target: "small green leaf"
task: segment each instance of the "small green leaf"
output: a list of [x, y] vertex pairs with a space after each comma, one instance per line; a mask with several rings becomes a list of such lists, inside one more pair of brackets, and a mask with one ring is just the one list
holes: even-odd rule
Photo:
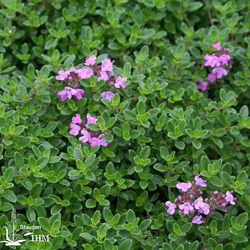
[[24, 159], [22, 155], [18, 152], [15, 152], [14, 158], [16, 166], [19, 168], [23, 167], [24, 165]]
[[11, 202], [15, 203], [17, 200], [17, 198], [13, 191], [9, 190], [4, 190], [4, 193], [2, 195], [4, 198]]
[[192, 223], [190, 222], [186, 223], [185, 224], [181, 226], [181, 231], [185, 233], [189, 232], [192, 226]]
[[134, 211], [131, 209], [129, 209], [127, 213], [126, 218], [128, 223], [134, 223], [136, 219], [136, 217]]
[[103, 211], [103, 216], [106, 222], [111, 223], [112, 219], [113, 219], [113, 215], [110, 209], [106, 207], [105, 207]]
[[113, 246], [114, 247], [112, 243], [109, 239], [105, 239], [104, 244], [104, 250], [113, 250]]
[[36, 214], [33, 208], [29, 207], [28, 208], [26, 211], [26, 215], [30, 223], [31, 222], [32, 222], [36, 220]]
[[94, 162], [96, 157], [96, 154], [90, 154], [86, 159], [84, 162], [84, 164], [86, 167], [90, 167]]
[[41, 226], [43, 230], [48, 231], [50, 230], [50, 227], [49, 220], [43, 217], [39, 217], [38, 220], [39, 225]]
[[215, 176], [212, 177], [208, 179], [210, 183], [217, 187], [223, 187], [223, 183], [219, 177]]
[[196, 11], [197, 10], [203, 6], [203, 3], [199, 2], [189, 2], [188, 7], [188, 11], [193, 12], [191, 11]]
[[175, 147], [176, 147], [181, 150], [183, 150], [185, 147], [185, 143], [182, 141], [175, 141]]
[[67, 65], [71, 65], [74, 61], [76, 57], [75, 55], [69, 55], [67, 59], [64, 61], [64, 65], [69, 66]]
[[137, 113], [141, 114], [142, 116], [144, 114], [146, 110], [146, 106], [145, 103], [140, 101], [140, 102], [137, 103], [136, 107]]
[[6, 169], [3, 174], [4, 179], [5, 179], [10, 182], [13, 180], [14, 172], [13, 168], [10, 167]]
[[152, 221], [151, 219], [146, 219], [144, 220], [140, 223], [139, 228], [141, 230], [146, 230], [148, 228]]
[[168, 243], [164, 243], [163, 246], [163, 250], [173, 250], [172, 246]]
[[87, 208], [92, 208], [96, 207], [96, 200], [90, 198], [90, 199], [87, 200], [85, 204]]
[[[80, 148], [75, 148], [73, 152], [74, 158], [75, 160], [79, 160], [82, 161], [83, 159], [83, 154]], [[88, 126], [90, 125], [89, 123]]]
[[232, 236], [231, 234], [231, 238], [234, 242], [239, 243], [241, 243], [248, 242], [248, 238], [242, 234], [236, 234], [238, 235], [233, 234]]
[[119, 246], [119, 250], [130, 250], [132, 246], [132, 240], [130, 239], [125, 239], [127, 240], [123, 240], [121, 244]]
[[246, 212], [243, 213], [237, 216], [237, 222], [238, 224], [243, 225], [247, 223], [248, 219], [248, 213]]

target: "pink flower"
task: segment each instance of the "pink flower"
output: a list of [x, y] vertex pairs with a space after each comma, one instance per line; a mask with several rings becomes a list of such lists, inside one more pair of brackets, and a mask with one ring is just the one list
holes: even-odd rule
[[200, 80], [199, 86], [196, 86], [196, 88], [202, 90], [203, 91], [207, 90], [208, 84], [207, 82], [201, 81]]
[[170, 213], [171, 215], [175, 213], [175, 210], [177, 206], [176, 204], [170, 202], [170, 201], [166, 201], [168, 202], [165, 202], [165, 206], [168, 206], [169, 207], [167, 211], [169, 215]]
[[227, 191], [226, 194], [225, 200], [231, 204], [231, 205], [235, 205], [235, 201], [236, 199], [232, 194], [231, 192]]
[[78, 124], [76, 123], [81, 124], [82, 121], [79, 114], [75, 114], [77, 115], [74, 117], [72, 117], [72, 123], [76, 124]]
[[195, 224], [200, 224], [204, 223], [203, 217], [201, 216], [196, 216], [192, 219], [192, 223]]
[[192, 186], [192, 183], [190, 182], [186, 183], [182, 182], [184, 183], [180, 183], [176, 184], [176, 187], [184, 192], [187, 192], [189, 188], [193, 187]]
[[92, 123], [96, 124], [96, 120], [98, 120], [94, 117], [93, 117], [89, 114], [87, 114], [87, 123]]
[[57, 96], [60, 96], [60, 101], [64, 101], [68, 99], [71, 99], [73, 94], [72, 93], [72, 88], [68, 87], [65, 87], [64, 90], [57, 93]]
[[104, 134], [100, 134], [99, 136], [100, 142], [101, 147], [102, 146], [106, 146], [104, 147], [108, 146], [108, 140], [107, 142], [104, 138]]
[[220, 42], [216, 42], [218, 43], [212, 44], [212, 47], [216, 49], [218, 52], [220, 49]]
[[97, 56], [93, 55], [89, 57], [88, 57], [85, 62], [84, 64], [87, 65], [94, 65], [96, 62], [96, 57]]
[[228, 64], [231, 58], [230, 56], [226, 54], [222, 54], [219, 58], [219, 59], [221, 66], [226, 65]]
[[110, 101], [111, 101], [114, 94], [112, 91], [105, 91], [107, 92], [103, 92], [101, 95], [101, 97]]
[[90, 134], [87, 130], [83, 129], [81, 130], [81, 134], [83, 134], [83, 136], [78, 139], [82, 142], [86, 142], [90, 140], [91, 139], [91, 135]]
[[107, 71], [112, 72], [112, 63], [110, 59], [105, 59], [103, 61], [102, 60], [101, 71]]
[[211, 82], [215, 82], [216, 80], [216, 74], [210, 73], [208, 75], [208, 81]]
[[59, 73], [60, 74], [56, 76], [56, 80], [58, 80], [62, 81], [66, 79], [67, 79], [67, 78], [69, 74], [66, 70], [66, 73], [64, 70], [60, 70]]
[[60, 101], [64, 101], [68, 99], [68, 95], [66, 91], [61, 91], [59, 92], [55, 95], [60, 96]]
[[97, 80], [100, 81], [100, 80], [104, 80], [105, 81], [109, 79], [109, 77], [107, 73], [103, 71], [102, 72], [101, 70], [100, 75]]
[[127, 79], [126, 77], [122, 77], [120, 76], [116, 78], [115, 87], [118, 88], [125, 88], [129, 85], [125, 85], [124, 82], [128, 80]]
[[209, 204], [208, 204], [204, 202], [203, 203], [203, 199], [204, 198], [200, 197], [199, 198], [195, 200], [193, 204], [194, 204], [195, 209], [196, 209], [200, 212], [198, 213], [202, 213], [206, 215], [209, 214], [210, 211], [209, 210], [210, 207]]
[[67, 71], [69, 75], [71, 73], [76, 73], [77, 74], [79, 70], [78, 70], [74, 67], [71, 68]]
[[215, 67], [212, 71], [213, 74], [216, 74], [217, 79], [218, 78], [222, 78], [222, 77], [227, 75], [229, 73], [222, 67], [217, 67], [216, 69]]
[[209, 56], [208, 54], [204, 56], [204, 60], [206, 61], [204, 65], [205, 66], [209, 66], [213, 67], [218, 66], [216, 67], [220, 66], [220, 62], [218, 57], [214, 54], [210, 55]]
[[74, 136], [78, 135], [78, 134], [81, 129], [81, 127], [77, 125], [73, 124], [70, 124], [70, 127], [73, 129], [68, 133]]
[[195, 176], [195, 179], [196, 183], [195, 184], [202, 187], [206, 187], [207, 185], [205, 181], [201, 178], [199, 176]]
[[83, 69], [80, 69], [78, 74], [81, 79], [86, 79], [90, 78], [93, 74], [93, 70], [92, 69], [88, 67], [84, 67]]
[[93, 137], [89, 139], [89, 143], [90, 143], [92, 147], [94, 147], [101, 144], [101, 140], [100, 139], [96, 137]]
[[179, 209], [182, 211], [179, 211], [185, 214], [187, 214], [193, 211], [195, 209], [191, 206], [190, 202], [185, 202], [184, 204], [180, 205], [179, 204]]
[[77, 99], [82, 99], [84, 94], [84, 90], [82, 89], [77, 89], [79, 88], [75, 89], [75, 90], [74, 94]]
[[76, 96], [77, 99], [81, 99], [83, 98], [84, 90], [80, 89], [74, 89], [69, 87], [65, 87], [64, 90], [57, 93], [57, 96], [60, 96], [60, 101], [64, 101], [68, 99], [70, 99], [73, 97], [71, 96]]

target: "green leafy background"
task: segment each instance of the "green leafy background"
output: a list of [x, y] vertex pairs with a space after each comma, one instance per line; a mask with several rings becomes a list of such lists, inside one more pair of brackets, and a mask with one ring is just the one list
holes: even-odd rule
[[[250, 119], [249, 114], [250, 92], [250, 1], [222, 0], [89, 0], [0, 0], [0, 161], [1, 165], [0, 184], [0, 222], [1, 240], [5, 239], [4, 225], [12, 225], [11, 211], [14, 206], [17, 212], [16, 221], [17, 225], [40, 225], [43, 230], [35, 230], [35, 234], [50, 234], [50, 242], [26, 242], [19, 249], [46, 249], [127, 250], [131, 249], [156, 250], [194, 250], [198, 249], [219, 250], [248, 249], [250, 198], [249, 164], [250, 160]], [[229, 209], [228, 214], [218, 213], [209, 216], [206, 225], [192, 225], [190, 218], [178, 215], [168, 216], [163, 202], [174, 199], [178, 194], [175, 188], [176, 182], [192, 180], [198, 173], [208, 181], [208, 191], [234, 191], [238, 202]], [[116, 89], [116, 94], [111, 103], [100, 99], [100, 92], [110, 90], [107, 84], [85, 82], [81, 84], [85, 92], [84, 99], [61, 102], [55, 94], [64, 88], [65, 84], [54, 79], [58, 71], [83, 64], [85, 57], [97, 55], [99, 62], [107, 56], [114, 60], [114, 73], [128, 77], [129, 86], [125, 89]], [[229, 48], [233, 60], [229, 75], [211, 86], [207, 92], [196, 91], [196, 81], [206, 81], [207, 69], [203, 67], [204, 55], [211, 52], [211, 45], [220, 41], [223, 48]], [[98, 118], [98, 127], [110, 132], [108, 147], [91, 147], [68, 134], [68, 126], [77, 112], [83, 117], [89, 113]], [[2, 244], [0, 249], [11, 249]]]

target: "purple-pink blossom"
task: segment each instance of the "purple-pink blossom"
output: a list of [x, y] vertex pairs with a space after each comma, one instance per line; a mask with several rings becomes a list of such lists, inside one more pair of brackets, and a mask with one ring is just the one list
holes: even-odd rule
[[235, 205], [235, 201], [236, 199], [232, 194], [231, 192], [227, 191], [226, 194], [225, 200], [231, 204], [231, 205]]
[[71, 73], [76, 73], [77, 75], [78, 71], [75, 67], [73, 67], [71, 68], [67, 71], [69, 75]]
[[194, 216], [192, 220], [192, 223], [195, 224], [200, 224], [204, 223], [203, 217], [201, 216]]
[[65, 87], [64, 90], [57, 93], [57, 96], [60, 96], [60, 101], [64, 101], [68, 99], [70, 99], [73, 97], [71, 96], [76, 96], [77, 99], [81, 99], [83, 98], [84, 90], [80, 89], [74, 89], [69, 87]]
[[202, 187], [206, 187], [207, 185], [205, 181], [201, 178], [199, 176], [195, 176], [195, 179], [196, 183], [195, 184]]
[[96, 137], [94, 137], [90, 138], [90, 141], [89, 141], [92, 147], [94, 147], [98, 145], [100, 145], [100, 139]]
[[89, 78], [94, 74], [92, 69], [88, 67], [84, 67], [83, 69], [80, 69], [78, 74], [81, 79], [87, 79]]
[[165, 206], [169, 206], [167, 212], [172, 215], [176, 212], [187, 215], [191, 213], [194, 214], [192, 221], [193, 224], [201, 224], [205, 222], [203, 215], [214, 214], [216, 210], [220, 210], [228, 213], [228, 208], [225, 206], [231, 205], [235, 205], [236, 197], [233, 196], [232, 192], [228, 192], [224, 193], [222, 192], [206, 190], [211, 193], [209, 198], [206, 194], [204, 198], [201, 195], [204, 193], [201, 191], [201, 187], [207, 187], [206, 181], [202, 179], [199, 175], [195, 175], [195, 184], [192, 186], [190, 182], [186, 183], [179, 183], [175, 186], [184, 192], [177, 196], [174, 203], [169, 201], [165, 202]]
[[90, 140], [91, 136], [89, 132], [85, 129], [83, 129], [81, 130], [81, 134], [82, 134], [84, 135], [80, 137], [79, 140], [83, 142], [88, 142]]
[[97, 79], [98, 81], [102, 80], [107, 81], [109, 78], [108, 74], [104, 71], [102, 71], [101, 70], [100, 75]]
[[[98, 145], [105, 146], [105, 147], [108, 146], [108, 141], [104, 139], [105, 134], [99, 134], [96, 132], [89, 132], [88, 129], [88, 125], [80, 119], [80, 115], [78, 114], [77, 113], [75, 117], [72, 117], [72, 122], [70, 125], [71, 130], [70, 130], [69, 134], [74, 136], [81, 135], [83, 135], [79, 137], [79, 140], [82, 142], [87, 142], [93, 147]], [[89, 114], [87, 114], [87, 122], [88, 124], [92, 123], [96, 123], [96, 118], [92, 116]], [[78, 125], [75, 124], [80, 124]]]
[[129, 85], [124, 84], [124, 82], [128, 80], [126, 77], [122, 77], [120, 76], [116, 78], [115, 87], [118, 88], [125, 88]]
[[217, 67], [216, 69], [215, 67], [212, 71], [213, 74], [216, 74], [217, 79], [218, 78], [222, 78], [222, 77], [227, 75], [229, 73], [222, 67]]
[[165, 206], [168, 206], [169, 207], [167, 211], [169, 215], [170, 213], [171, 215], [175, 213], [175, 210], [177, 206], [176, 204], [170, 202], [170, 201], [166, 201], [168, 202], [165, 202]]
[[72, 117], [72, 123], [78, 124], [76, 123], [81, 124], [82, 121], [79, 114], [75, 114], [77, 115], [74, 117]]
[[204, 66], [209, 66], [213, 67], [217, 66], [218, 67], [220, 66], [220, 62], [218, 57], [214, 54], [210, 55], [209, 56], [208, 54], [204, 56], [205, 63]]
[[[230, 65], [229, 64], [231, 60], [231, 56], [227, 54], [230, 52], [228, 51], [230, 50], [226, 49], [221, 50], [220, 46], [220, 42], [216, 42], [218, 43], [212, 44], [212, 47], [216, 49], [217, 51], [211, 55], [207, 54], [204, 57], [204, 66], [209, 66], [213, 68], [211, 73], [208, 74], [208, 81], [213, 83], [217, 81], [216, 80], [218, 77], [219, 79], [223, 77], [228, 75], [228, 71], [227, 71], [229, 67], [224, 68], [224, 66]], [[203, 88], [199, 86], [196, 88], [200, 89]], [[203, 87], [206, 88], [206, 87], [207, 86]]]
[[82, 99], [84, 94], [84, 90], [82, 89], [77, 89], [79, 88], [76, 89], [72, 91], [76, 98], [77, 99]]
[[102, 146], [106, 146], [104, 147], [108, 146], [108, 141], [104, 139], [105, 134], [104, 136], [104, 134], [100, 134], [99, 137], [100, 141], [100, 145]]
[[216, 49], [218, 52], [220, 49], [220, 42], [216, 42], [218, 43], [212, 44], [212, 47]]
[[105, 91], [107, 92], [103, 92], [101, 95], [101, 98], [106, 99], [110, 101], [111, 101], [114, 95], [115, 94], [111, 91]]
[[97, 137], [93, 137], [89, 139], [89, 143], [90, 143], [92, 147], [99, 145], [103, 146], [107, 146], [108, 144], [108, 143], [103, 137], [105, 136], [102, 134]]
[[57, 94], [55, 95], [60, 96], [60, 101], [64, 101], [68, 99], [71, 99], [72, 98], [72, 94], [71, 91], [67, 90], [67, 86], [65, 89], [64, 87], [64, 90], [57, 93]]
[[216, 74], [210, 73], [208, 75], [208, 81], [211, 82], [216, 82]]
[[194, 210], [193, 206], [189, 203], [191, 202], [186, 202], [183, 204], [179, 205], [179, 209], [182, 211], [179, 211], [185, 214], [188, 214]]
[[208, 83], [203, 81], [200, 81], [198, 86], [196, 86], [196, 88], [202, 90], [203, 91], [207, 90], [208, 86]]
[[89, 65], [94, 65], [96, 62], [96, 57], [97, 56], [93, 55], [89, 57], [85, 60], [84, 66], [85, 64], [86, 66]]
[[62, 81], [66, 79], [67, 79], [67, 78], [69, 74], [66, 70], [66, 73], [64, 70], [60, 70], [58, 73], [60, 74], [56, 76], [56, 80], [58, 80]]
[[189, 188], [190, 189], [192, 187], [192, 183], [191, 182], [185, 183], [184, 182], [176, 184], [176, 187], [184, 192], [187, 192]]
[[199, 198], [195, 200], [193, 204], [194, 204], [195, 209], [196, 209], [200, 212], [198, 213], [202, 213], [206, 215], [209, 214], [209, 208], [210, 208], [209, 204], [208, 204], [204, 202], [203, 203], [203, 199], [204, 198], [200, 197]]
[[222, 66], [227, 65], [229, 62], [231, 58], [228, 54], [223, 54], [219, 57], [220, 65]]
[[87, 123], [91, 123], [96, 124], [97, 119], [89, 114], [87, 114]]
[[112, 72], [112, 63], [110, 59], [105, 59], [102, 61], [101, 70], [101, 71], [105, 71]]
[[78, 125], [74, 124], [70, 124], [71, 129], [72, 130], [68, 133], [74, 136], [78, 135], [80, 130], [81, 130], [81, 127]]

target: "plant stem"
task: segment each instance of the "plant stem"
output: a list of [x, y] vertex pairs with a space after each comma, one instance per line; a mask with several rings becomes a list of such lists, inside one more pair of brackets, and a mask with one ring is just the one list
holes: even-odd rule
[[205, 4], [207, 8], [207, 11], [209, 19], [211, 25], [215, 25], [214, 24], [210, 10], [209, 6], [208, 5], [208, 1], [206, 0], [204, 0]]

